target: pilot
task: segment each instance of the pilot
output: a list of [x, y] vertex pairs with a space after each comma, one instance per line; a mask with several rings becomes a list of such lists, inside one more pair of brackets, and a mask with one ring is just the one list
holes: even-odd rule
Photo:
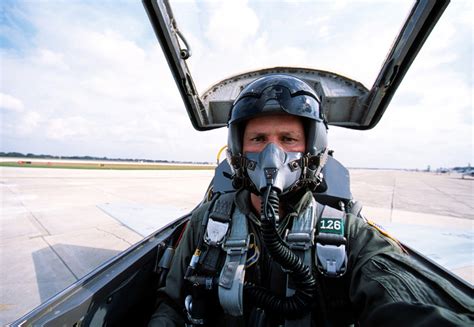
[[399, 243], [375, 225], [360, 217], [352, 202], [332, 207], [316, 201], [314, 195], [326, 188], [322, 169], [327, 159], [327, 125], [320, 107], [320, 100], [312, 88], [303, 81], [290, 75], [272, 74], [258, 79], [246, 86], [234, 102], [228, 124], [228, 155], [235, 192], [217, 195], [194, 211], [176, 250], [164, 287], [159, 290], [157, 308], [150, 321], [149, 326], [182, 326], [186, 325], [227, 326], [333, 326], [357, 324], [365, 326], [430, 326], [473, 325], [473, 299], [454, 288], [451, 284], [416, 264]]

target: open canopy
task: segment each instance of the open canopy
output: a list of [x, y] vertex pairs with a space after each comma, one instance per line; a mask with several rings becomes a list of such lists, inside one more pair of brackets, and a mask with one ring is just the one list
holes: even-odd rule
[[[143, 0], [147, 12], [176, 82], [193, 126], [198, 130], [207, 130], [225, 126], [234, 100], [246, 84], [263, 75], [271, 73], [286, 73], [294, 75], [306, 81], [315, 90], [322, 100], [322, 109], [329, 124], [355, 129], [370, 129], [379, 122], [395, 92], [423, 44], [448, 4], [450, 0], [419, 0], [415, 2], [391, 48], [371, 88], [367, 88], [361, 83], [335, 73], [314, 68], [292, 67], [275, 67], [256, 70], [226, 78], [205, 90], [198, 90], [186, 62], [192, 54], [188, 43], [178, 28], [179, 25], [167, 0]], [[339, 56], [347, 55], [340, 52]]]

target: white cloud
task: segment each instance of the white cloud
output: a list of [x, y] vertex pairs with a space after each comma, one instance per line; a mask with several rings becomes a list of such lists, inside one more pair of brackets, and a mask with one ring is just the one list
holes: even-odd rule
[[35, 134], [42, 121], [41, 114], [34, 111], [30, 111], [25, 114], [20, 116], [20, 118], [15, 126], [15, 130], [16, 134], [20, 136], [35, 137], [34, 134], [37, 137], [40, 137], [40, 134]]
[[247, 1], [242, 0], [238, 1], [227, 1], [219, 3], [217, 9], [212, 14], [209, 21], [207, 29], [207, 36], [214, 47], [219, 48], [224, 48], [228, 50], [235, 50], [245, 45], [245, 42], [256, 35], [259, 25], [259, 21], [257, 16], [253, 10], [247, 5]]
[[17, 112], [21, 112], [24, 111], [24, 106], [23, 102], [19, 99], [15, 97], [8, 94], [2, 93], [0, 91], [0, 108], [4, 110]]
[[34, 58], [33, 57], [33, 62], [35, 62], [39, 65], [44, 66], [50, 66], [53, 68], [63, 70], [67, 70], [69, 69], [68, 65], [64, 62], [64, 54], [55, 52], [48, 49], [38, 49], [36, 53], [37, 54], [33, 54]]
[[73, 35], [75, 43], [71, 45], [71, 50], [77, 51], [78, 54], [87, 56], [86, 60], [93, 57], [96, 61], [95, 68], [100, 64], [105, 69], [115, 68], [120, 65], [126, 73], [142, 68], [145, 61], [145, 51], [141, 48], [132, 40], [127, 39], [117, 31], [107, 30], [103, 31], [85, 30], [80, 30]]
[[53, 140], [59, 140], [63, 141], [67, 138], [72, 137], [83, 137], [89, 135], [91, 131], [91, 125], [85, 118], [76, 116], [74, 117], [62, 118], [58, 118], [50, 119], [47, 123], [45, 130], [47, 138]]

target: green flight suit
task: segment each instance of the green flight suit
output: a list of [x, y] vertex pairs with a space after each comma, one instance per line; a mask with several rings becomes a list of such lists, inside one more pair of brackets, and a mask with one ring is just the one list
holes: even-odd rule
[[[313, 324], [335, 326], [357, 324], [364, 326], [474, 326], [474, 302], [472, 298], [454, 287], [444, 279], [416, 264], [395, 241], [383, 234], [364, 220], [353, 215], [348, 215], [346, 221], [346, 236], [348, 243], [348, 270], [342, 278], [328, 278], [321, 276], [313, 266], [318, 282], [320, 303], [314, 307]], [[166, 286], [161, 290], [157, 309], [150, 322], [150, 326], [183, 326], [185, 321], [184, 310], [185, 286], [183, 277], [198, 243], [205, 231], [202, 225], [202, 220], [209, 207], [208, 202], [195, 211], [176, 250], [166, 282]], [[246, 279], [261, 286], [268, 287], [272, 284], [271, 271], [268, 267], [271, 263], [264, 251], [259, 238], [259, 221], [251, 209], [248, 191], [242, 190], [235, 193], [234, 204], [247, 216], [249, 223], [249, 232], [255, 233], [258, 244], [262, 252], [257, 263], [246, 272]], [[281, 222], [281, 226], [286, 226], [308, 203], [312, 195], [308, 191], [295, 206], [286, 208], [289, 213]], [[209, 302], [211, 313], [216, 324], [231, 325], [229, 318], [224, 315], [215, 298], [215, 302]], [[243, 324], [251, 324], [248, 317], [244, 317]]]

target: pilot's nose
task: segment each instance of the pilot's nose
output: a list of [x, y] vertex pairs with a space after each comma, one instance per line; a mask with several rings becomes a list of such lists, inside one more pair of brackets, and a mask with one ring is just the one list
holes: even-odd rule
[[272, 143], [278, 146], [278, 147], [282, 147], [282, 144], [278, 138], [279, 137], [268, 137], [267, 141], [265, 145], [265, 146], [271, 143]]

